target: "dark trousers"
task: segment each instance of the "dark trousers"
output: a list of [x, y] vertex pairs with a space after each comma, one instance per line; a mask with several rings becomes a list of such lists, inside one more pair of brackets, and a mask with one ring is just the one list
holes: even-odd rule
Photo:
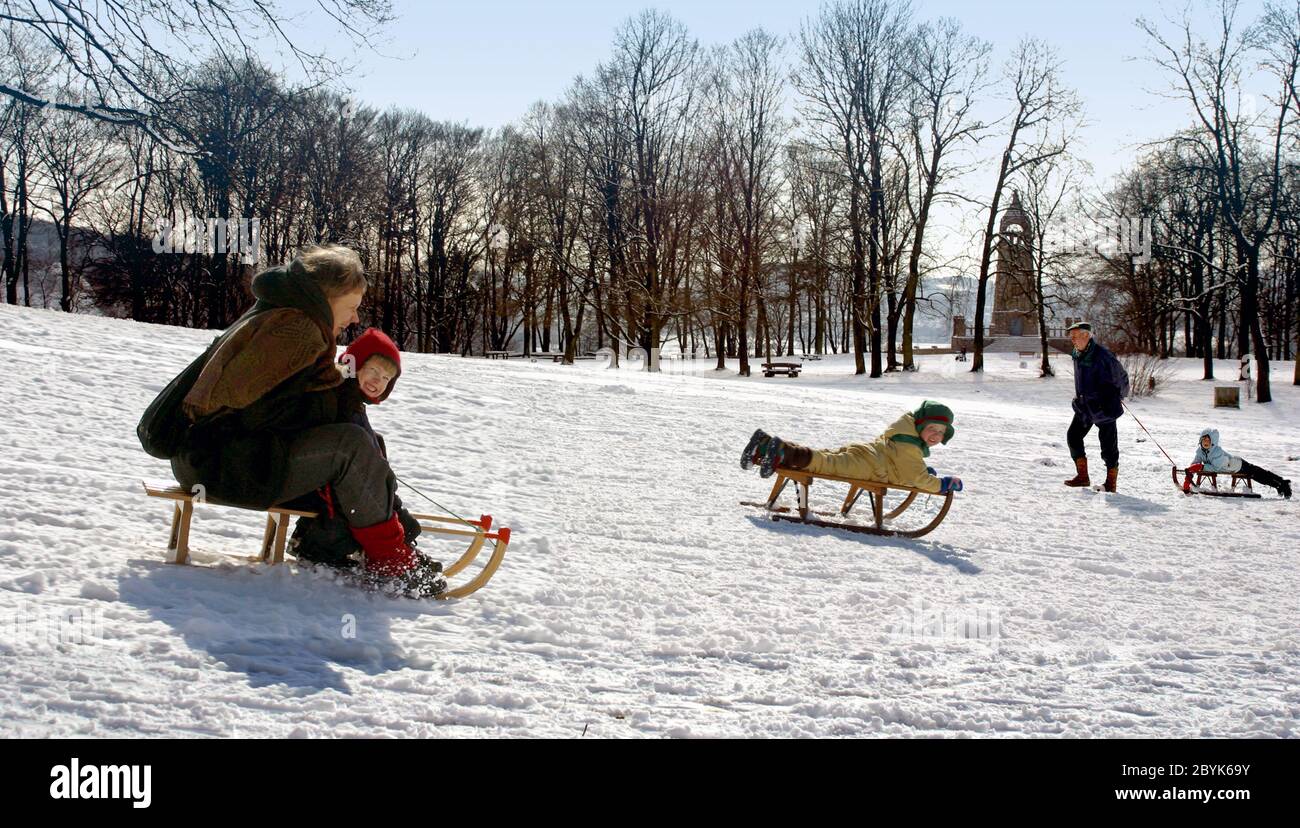
[[289, 445], [287, 471], [279, 503], [314, 491], [329, 482], [346, 521], [353, 527], [367, 527], [387, 520], [393, 515], [396, 478], [371, 435], [363, 427], [352, 424], [335, 424], [308, 429], [298, 434]]
[[1241, 466], [1239, 473], [1245, 475], [1254, 482], [1261, 483], [1275, 489], [1280, 489], [1283, 482], [1282, 478], [1276, 474], [1253, 465], [1243, 460]]
[[[1107, 469], [1118, 467], [1119, 454], [1116, 422], [1097, 424], [1099, 440], [1101, 445], [1101, 455]], [[1084, 415], [1076, 412], [1067, 434], [1067, 442], [1072, 458], [1076, 460], [1085, 457], [1084, 438], [1095, 424]]]
[[[352, 424], [334, 424], [307, 429], [293, 437], [288, 446], [286, 476], [276, 503], [284, 503], [314, 492], [328, 483], [331, 487], [343, 517], [351, 527], [366, 527], [386, 521], [393, 515], [396, 490], [396, 478], [370, 433], [360, 426]], [[178, 457], [172, 460], [173, 472], [178, 482], [187, 489], [200, 482], [198, 472]]]

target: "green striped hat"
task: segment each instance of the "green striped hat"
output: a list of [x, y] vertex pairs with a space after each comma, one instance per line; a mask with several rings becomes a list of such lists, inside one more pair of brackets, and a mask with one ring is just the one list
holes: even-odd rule
[[945, 446], [955, 434], [953, 423], [954, 416], [952, 410], [947, 406], [934, 401], [926, 400], [913, 412], [916, 431], [919, 436], [927, 425], [934, 423], [940, 423], [946, 426], [946, 432], [942, 442]]

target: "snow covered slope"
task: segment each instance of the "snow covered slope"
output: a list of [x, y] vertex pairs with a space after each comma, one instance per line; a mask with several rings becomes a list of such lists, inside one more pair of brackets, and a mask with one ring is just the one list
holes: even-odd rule
[[[140, 452], [133, 429], [146, 403], [211, 339], [211, 333], [0, 306], [0, 736], [647, 736], [850, 735], [1295, 736], [1300, 712], [1300, 533], [1297, 501], [1185, 498], [1171, 487], [1167, 462], [1129, 417], [1121, 421], [1121, 494], [1068, 490], [1069, 359], [1058, 362], [1062, 377], [1041, 382], [1014, 357], [992, 357], [988, 375], [973, 378], [949, 357], [926, 357], [920, 373], [873, 381], [853, 377], [847, 358], [824, 359], [797, 379], [676, 374], [410, 355], [393, 398], [371, 414], [401, 476], [462, 515], [490, 512], [516, 532], [508, 557], [491, 585], [467, 600], [427, 604], [370, 596], [295, 567], [261, 568], [234, 559], [257, 551], [263, 525], [253, 512], [201, 508], [191, 538], [198, 567], [163, 564], [170, 508], [139, 493], [139, 479], [166, 479], [167, 467]], [[736, 501], [763, 498], [767, 483], [737, 467], [738, 452], [754, 426], [818, 446], [869, 438], [927, 396], [952, 404], [958, 437], [932, 454], [935, 467], [968, 483], [942, 527], [921, 541], [893, 540], [772, 523]], [[1190, 461], [1199, 429], [1214, 424], [1228, 450], [1300, 482], [1300, 390], [1289, 385], [1291, 365], [1277, 363], [1274, 404], [1216, 412], [1194, 361], [1181, 361], [1179, 381], [1134, 409], [1181, 464]], [[843, 491], [828, 485], [812, 492], [821, 507], [837, 506]]]

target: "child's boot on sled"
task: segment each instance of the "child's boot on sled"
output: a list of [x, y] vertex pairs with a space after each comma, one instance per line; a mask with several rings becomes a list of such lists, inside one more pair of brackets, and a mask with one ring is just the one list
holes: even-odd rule
[[1064, 481], [1065, 485], [1071, 487], [1087, 487], [1091, 485], [1088, 470], [1088, 462], [1086, 457], [1080, 457], [1075, 460], [1077, 473], [1075, 477]]
[[415, 550], [414, 544], [406, 540], [406, 531], [398, 515], [394, 513], [386, 522], [366, 527], [353, 527], [350, 532], [363, 549], [365, 577], [370, 584], [386, 591], [393, 589], [408, 597], [415, 598], [435, 597], [446, 590], [446, 582], [440, 575], [442, 567], [440, 563], [429, 559]]
[[299, 561], [342, 569], [348, 569], [356, 566], [357, 562], [352, 556], [359, 546], [350, 532], [346, 522], [341, 516], [322, 516], [314, 518], [300, 517], [286, 548], [287, 552], [296, 557]]
[[784, 441], [777, 437], [770, 437], [761, 462], [760, 477], [765, 478], [770, 478], [778, 467], [793, 470], [802, 470], [808, 467], [812, 459], [812, 450], [806, 447]]
[[1106, 479], [1103, 487], [1104, 491], [1113, 493], [1117, 491], [1117, 485], [1118, 467], [1108, 467]]
[[770, 438], [763, 430], [759, 429], [754, 431], [742, 454], [740, 465], [743, 470], [749, 470], [753, 465], [761, 463]]

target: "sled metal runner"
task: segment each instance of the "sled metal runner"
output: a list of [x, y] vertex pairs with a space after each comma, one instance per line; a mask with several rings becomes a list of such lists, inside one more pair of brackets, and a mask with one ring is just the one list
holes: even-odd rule
[[[1261, 499], [1261, 495], [1253, 490], [1252, 480], [1245, 475], [1229, 472], [1189, 472], [1184, 469], [1180, 469], [1175, 466], [1171, 471], [1172, 478], [1175, 486], [1189, 496], [1195, 494], [1218, 497], [1231, 497], [1255, 499]], [[1218, 487], [1218, 478], [1219, 474], [1228, 475], [1231, 479], [1231, 490], [1222, 492]], [[1200, 488], [1205, 478], [1209, 479], [1211, 489], [1205, 490]], [[1184, 488], [1185, 482], [1190, 479], [1193, 489], [1189, 490]], [[1244, 482], [1244, 489], [1238, 492], [1237, 488], [1239, 482]], [[1180, 471], [1183, 475], [1184, 479], [1180, 482], [1179, 477]]]
[[[786, 521], [873, 535], [919, 538], [936, 529], [946, 516], [953, 502], [953, 492], [942, 495], [942, 505], [934, 518], [922, 528], [907, 530], [886, 528], [885, 523], [899, 517], [911, 507], [919, 495], [933, 495], [933, 493], [910, 487], [805, 471], [797, 471], [778, 467], [775, 471], [777, 478], [766, 503], [758, 504], [745, 501], [745, 505], [759, 505], [766, 509], [774, 521]], [[841, 517], [847, 517], [862, 495], [867, 494], [873, 518], [872, 524], [858, 524], [815, 519], [812, 514], [829, 515], [835, 513], [815, 512], [809, 507], [809, 490], [814, 480], [849, 483], [849, 490], [838, 513]], [[797, 516], [789, 513], [788, 507], [777, 506], [777, 500], [789, 482], [795, 482], [797, 493]], [[884, 497], [890, 489], [908, 493], [903, 501], [889, 512], [884, 512]]]
[[[510, 542], [511, 530], [504, 526], [492, 532], [493, 519], [489, 514], [472, 521], [450, 516], [423, 514], [413, 514], [424, 532], [442, 536], [468, 538], [468, 546], [456, 561], [443, 569], [444, 578], [452, 578], [474, 563], [488, 540], [493, 542], [492, 553], [478, 574], [466, 583], [449, 589], [436, 597], [440, 599], [465, 597], [480, 589], [493, 577], [500, 566]], [[189, 536], [195, 504], [236, 508], [245, 507], [204, 499], [176, 485], [141, 483], [148, 496], [174, 501], [173, 516], [168, 551], [168, 563], [189, 564]], [[290, 517], [317, 517], [316, 512], [277, 507], [266, 509], [267, 519], [260, 554], [248, 560], [271, 565], [283, 564]]]

